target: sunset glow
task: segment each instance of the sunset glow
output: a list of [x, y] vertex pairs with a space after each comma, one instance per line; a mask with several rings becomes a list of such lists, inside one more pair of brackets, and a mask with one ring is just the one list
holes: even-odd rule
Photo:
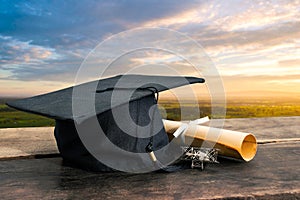
[[[247, 95], [275, 94], [285, 92], [287, 96], [300, 96], [300, 1], [240, 1], [236, 0], [224, 1], [120, 1], [82, 1], [62, 3], [58, 1], [11, 1], [1, 0], [0, 13], [1, 18], [0, 27], [0, 96], [30, 96], [48, 92], [73, 85], [76, 73], [84, 59], [95, 46], [112, 35], [130, 29], [144, 27], [159, 27], [171, 29], [187, 35], [201, 45], [207, 54], [213, 61], [223, 79], [225, 91], [229, 96], [234, 94]], [[158, 55], [152, 52], [133, 56], [129, 59], [131, 64], [136, 65], [158, 63], [167, 64], [176, 68], [186, 69], [186, 74], [189, 74], [189, 69], [185, 67], [186, 63], [182, 62], [172, 55], [164, 53]]]

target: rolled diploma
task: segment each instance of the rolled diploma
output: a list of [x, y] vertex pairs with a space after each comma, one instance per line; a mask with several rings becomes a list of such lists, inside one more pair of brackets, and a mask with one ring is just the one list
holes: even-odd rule
[[[256, 153], [257, 149], [257, 144], [255, 136], [253, 134], [228, 130], [199, 125], [190, 124], [184, 134], [185, 140], [185, 144], [190, 146], [199, 147], [208, 147], [215, 148], [219, 149], [219, 155], [243, 160], [247, 162], [253, 159]], [[165, 130], [167, 133], [170, 141], [174, 138], [173, 134], [183, 123], [183, 122], [167, 120], [163, 120]]]

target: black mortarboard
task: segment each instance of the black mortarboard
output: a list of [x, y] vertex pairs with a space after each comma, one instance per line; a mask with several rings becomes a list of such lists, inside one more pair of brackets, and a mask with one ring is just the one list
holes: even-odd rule
[[[125, 171], [137, 172], [147, 168], [145, 161], [142, 161], [141, 170], [131, 166], [131, 163], [136, 162], [136, 157], [129, 154], [115, 155], [119, 152], [106, 148], [109, 148], [105, 138], [97, 138], [97, 131], [100, 124], [101, 129], [110, 142], [126, 152], [139, 153], [145, 153], [149, 151], [149, 144], [152, 150], [159, 150], [168, 144], [168, 137], [164, 130], [161, 116], [156, 105], [156, 98], [155, 94], [165, 90], [185, 85], [204, 82], [203, 78], [189, 77], [130, 75], [120, 75], [111, 78], [103, 79], [82, 84], [46, 94], [6, 103], [12, 107], [24, 111], [41, 115], [52, 118], [56, 120], [55, 132], [58, 148], [64, 160], [73, 165], [86, 169], [96, 171], [111, 171], [112, 168]], [[102, 161], [111, 157], [118, 158], [119, 167], [109, 162], [99, 162], [99, 157], [95, 156], [99, 152]], [[94, 143], [96, 146], [89, 148], [85, 147], [88, 142]], [[92, 121], [97, 118], [98, 126]], [[140, 137], [142, 133], [147, 135]]]

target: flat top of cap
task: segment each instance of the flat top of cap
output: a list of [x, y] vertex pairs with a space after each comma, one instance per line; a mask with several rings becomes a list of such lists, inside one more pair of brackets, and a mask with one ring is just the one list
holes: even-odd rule
[[[185, 85], [197, 83], [204, 83], [204, 79], [195, 77], [167, 76], [156, 76], [134, 75], [120, 75], [114, 77], [103, 79], [82, 84], [60, 90], [45, 94], [9, 102], [6, 104], [12, 107], [20, 110], [37, 114], [56, 119], [65, 120], [72, 120], [77, 117], [87, 117], [94, 113], [99, 114], [115, 107], [153, 94], [153, 92], [158, 92]], [[77, 113], [72, 112], [78, 107], [79, 108]], [[92, 104], [94, 106], [84, 106]], [[84, 107], [83, 111], [79, 110]]]

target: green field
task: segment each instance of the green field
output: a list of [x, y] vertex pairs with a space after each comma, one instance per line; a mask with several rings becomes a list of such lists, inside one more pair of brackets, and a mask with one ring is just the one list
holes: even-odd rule
[[[226, 107], [226, 118], [241, 118], [264, 117], [275, 117], [296, 116], [300, 116], [300, 104], [296, 105], [284, 105], [276, 104], [278, 105], [258, 104], [255, 103], [251, 104], [240, 104], [228, 103]], [[184, 105], [180, 108], [178, 104], [168, 104], [164, 103], [162, 104], [166, 111], [166, 119], [177, 120], [191, 120], [199, 118], [199, 116], [192, 116], [194, 115], [189, 116], [185, 119], [180, 119], [181, 114], [180, 110], [184, 109], [193, 111], [193, 110], [198, 108], [193, 105]], [[222, 116], [218, 115], [211, 115], [211, 106], [208, 104], [200, 104], [199, 108], [200, 117], [208, 116], [211, 118], [219, 118]], [[215, 107], [216, 110], [223, 109], [220, 107]]]
[[5, 102], [13, 100], [14, 99], [0, 99], [0, 128], [4, 128], [25, 127], [31, 127], [50, 126], [54, 126], [55, 123], [54, 120], [48, 118], [33, 114], [31, 114], [24, 112], [18, 111], [5, 105]]
[[50, 126], [54, 126], [55, 122], [53, 122], [55, 121], [48, 118], [39, 116], [34, 114], [31, 114], [15, 110], [3, 104], [0, 104], [0, 128], [4, 128], [23, 127], [31, 127]]
[[[226, 118], [240, 118], [263, 117], [293, 116], [300, 116], [300, 101], [261, 100], [250, 100], [245, 100], [227, 101], [226, 112]], [[52, 126], [55, 124], [54, 120], [44, 117], [19, 111], [9, 107], [4, 103], [8, 99], [0, 99], [0, 128], [23, 127], [29, 127]], [[212, 116], [211, 111], [211, 105], [209, 101], [203, 101], [199, 102], [199, 109], [200, 116], [197, 116], [192, 114], [187, 116], [183, 119], [181, 119], [181, 109], [194, 114], [193, 110], [198, 109], [195, 105], [188, 102], [182, 104], [180, 109], [179, 103], [174, 101], [168, 100], [163, 100], [159, 102], [160, 108], [162, 108], [166, 111], [163, 112], [165, 118], [173, 120], [189, 120], [196, 119], [201, 117], [208, 116], [212, 118], [221, 118], [218, 115]], [[215, 109], [221, 108], [216, 106]]]
[[[226, 118], [243, 118], [266, 117], [273, 117], [294, 116], [300, 116], [300, 102], [283, 103], [273, 102], [238, 102], [228, 101], [226, 107]], [[191, 120], [199, 118], [199, 116], [194, 116], [192, 115], [188, 116], [184, 119], [180, 118], [181, 114], [180, 110], [184, 109], [188, 112], [190, 110], [192, 114], [194, 109], [198, 109], [195, 105], [187, 104], [183, 104], [180, 109], [179, 104], [170, 102], [161, 102], [160, 104], [166, 111], [166, 119], [177, 120]], [[208, 116], [211, 118], [218, 118], [223, 117], [218, 113], [218, 109], [221, 110], [224, 108], [216, 106], [213, 108], [217, 111], [213, 116], [211, 112], [212, 108], [211, 104], [205, 102], [201, 102], [203, 103], [199, 103], [199, 108], [200, 117]]]

